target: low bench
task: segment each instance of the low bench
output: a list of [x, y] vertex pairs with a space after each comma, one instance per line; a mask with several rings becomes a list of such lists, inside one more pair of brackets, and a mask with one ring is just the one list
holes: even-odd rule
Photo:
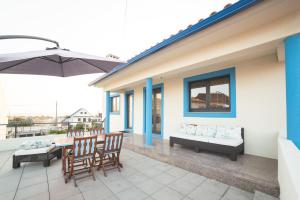
[[21, 149], [22, 150], [17, 150], [13, 155], [13, 168], [19, 168], [22, 161], [23, 162], [43, 162], [43, 166], [46, 167], [50, 165], [50, 160], [56, 157], [58, 159], [60, 159], [62, 155], [62, 149], [53, 145], [53, 146], [41, 148], [27, 150]]
[[194, 148], [196, 152], [200, 152], [202, 150], [219, 153], [225, 154], [229, 156], [230, 160], [235, 161], [237, 160], [237, 155], [242, 154], [244, 154], [244, 128], [241, 128], [241, 139], [228, 139], [212, 137], [199, 136], [195, 135], [181, 134], [176, 134], [172, 136], [170, 136], [170, 146], [173, 147], [175, 143], [180, 145]]

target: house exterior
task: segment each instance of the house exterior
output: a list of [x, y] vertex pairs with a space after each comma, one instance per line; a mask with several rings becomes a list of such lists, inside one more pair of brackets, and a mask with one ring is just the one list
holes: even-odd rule
[[79, 123], [87, 125], [89, 127], [93, 126], [92, 125], [92, 122], [101, 122], [101, 117], [99, 116], [94, 116], [90, 113], [84, 108], [81, 108], [69, 116], [65, 118], [62, 122], [62, 123], [67, 124], [69, 124], [74, 127]]
[[161, 42], [131, 59], [125, 64], [118, 66], [109, 73], [90, 83], [105, 90], [103, 109], [106, 117], [106, 131], [110, 132], [124, 130], [128, 130], [135, 134], [145, 134], [147, 143], [151, 144], [152, 137], [159, 137], [167, 140], [171, 134], [179, 130], [182, 122], [212, 125], [239, 125], [245, 128], [245, 153], [260, 156], [277, 159], [277, 138], [280, 131], [287, 132], [287, 137], [300, 147], [300, 125], [298, 121], [300, 114], [299, 100], [300, 82], [300, 1], [294, 0], [274, 0], [270, 1], [248, 0], [242, 0], [220, 11]]
[[1, 125], [0, 128], [0, 140], [2, 140], [6, 139], [6, 135], [7, 131], [6, 124], [8, 123], [7, 110], [8, 112], [7, 108], [7, 104], [6, 104], [4, 92], [0, 81], [0, 124], [4, 124], [6, 125]]

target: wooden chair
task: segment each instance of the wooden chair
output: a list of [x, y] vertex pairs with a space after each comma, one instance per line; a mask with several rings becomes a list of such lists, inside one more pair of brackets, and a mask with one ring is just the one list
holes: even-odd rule
[[[69, 177], [70, 179], [73, 175], [75, 187], [77, 187], [76, 179], [86, 178], [84, 177], [92, 176], [95, 181], [95, 178], [93, 170], [95, 159], [96, 150], [97, 136], [95, 135], [96, 136], [82, 137], [75, 137], [72, 149], [72, 154], [69, 155], [69, 159], [68, 159], [70, 163], [68, 166], [69, 166]], [[88, 175], [79, 178], [75, 177], [79, 174], [83, 173], [88, 171]]]
[[84, 130], [68, 130], [67, 135], [67, 137], [83, 137], [84, 135]]
[[100, 160], [97, 170], [103, 169], [104, 176], [107, 176], [106, 173], [107, 170], [116, 169], [120, 172], [120, 155], [123, 139], [123, 133], [113, 133], [109, 134], [106, 134], [104, 140], [103, 148], [101, 149], [97, 149], [97, 153], [99, 154]]
[[99, 135], [103, 134], [103, 128], [94, 128], [96, 129], [91, 129], [90, 131], [90, 135]]

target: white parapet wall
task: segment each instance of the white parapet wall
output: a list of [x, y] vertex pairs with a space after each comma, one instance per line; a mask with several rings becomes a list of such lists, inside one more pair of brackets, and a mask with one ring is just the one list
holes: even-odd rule
[[12, 151], [18, 149], [22, 143], [23, 143], [26, 141], [41, 140], [45, 140], [54, 142], [55, 140], [55, 138], [64, 137], [66, 137], [66, 134], [60, 134], [58, 135], [51, 135], [43, 136], [27, 137], [15, 138], [11, 138], [4, 140], [0, 140], [0, 152], [3, 151]]
[[[6, 100], [3, 89], [0, 81], [0, 124], [6, 124], [8, 123], [7, 112], [8, 109], [7, 108]], [[7, 126], [3, 125], [1, 126], [0, 127], [0, 140], [5, 140], [6, 138], [6, 127]]]
[[300, 150], [296, 147], [292, 141], [288, 140], [285, 137], [281, 136], [278, 139], [278, 179], [280, 187], [280, 199], [283, 200], [300, 200]]

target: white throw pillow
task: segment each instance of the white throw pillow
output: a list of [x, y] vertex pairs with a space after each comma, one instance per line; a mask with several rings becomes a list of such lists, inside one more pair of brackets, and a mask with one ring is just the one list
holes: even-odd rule
[[202, 136], [207, 133], [207, 126], [201, 125], [197, 125], [196, 134], [198, 136]]
[[197, 126], [190, 124], [186, 124], [185, 122], [184, 127], [184, 128], [186, 132], [186, 134], [191, 135], [195, 135], [197, 127]]
[[227, 128], [224, 126], [217, 126], [217, 132], [215, 138], [219, 138], [222, 139], [230, 137], [228, 135]]
[[231, 127], [227, 128], [226, 132], [227, 132], [228, 137], [231, 139], [242, 139], [241, 134], [241, 127], [235, 126], [237, 127]]
[[215, 137], [217, 131], [217, 127], [215, 126], [208, 126], [207, 131], [207, 135], [203, 135], [205, 136], [210, 137]]

